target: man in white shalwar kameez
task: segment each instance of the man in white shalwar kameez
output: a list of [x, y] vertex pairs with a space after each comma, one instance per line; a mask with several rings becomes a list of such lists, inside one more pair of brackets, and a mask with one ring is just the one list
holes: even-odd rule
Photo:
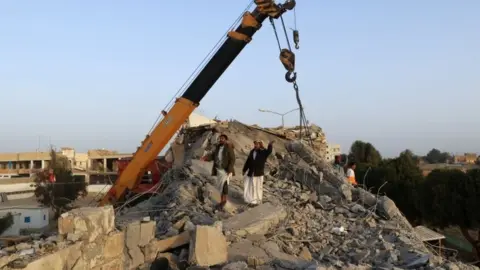
[[265, 150], [263, 141], [259, 140], [254, 140], [254, 148], [251, 150], [243, 168], [243, 175], [245, 175], [244, 190], [244, 198], [245, 202], [251, 206], [254, 206], [262, 203], [263, 197], [263, 190], [264, 172], [265, 164], [269, 155], [272, 153], [273, 147], [273, 141], [268, 144], [268, 148]]

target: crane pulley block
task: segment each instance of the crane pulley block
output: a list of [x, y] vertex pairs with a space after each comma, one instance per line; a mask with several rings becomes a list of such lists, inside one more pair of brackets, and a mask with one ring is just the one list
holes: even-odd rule
[[280, 60], [284, 66], [287, 71], [293, 72], [295, 68], [295, 55], [293, 52], [288, 49], [282, 49], [280, 53]]
[[276, 5], [274, 0], [256, 0], [254, 1], [256, 5], [258, 10], [263, 14], [265, 14], [271, 17], [276, 17], [277, 15], [280, 11], [280, 9], [278, 5]]
[[299, 47], [299, 31], [297, 30], [293, 30], [293, 39], [295, 46], [295, 47], [298, 51]]
[[255, 4], [257, 5], [257, 9], [263, 14], [267, 15], [272, 18], [278, 18], [287, 10], [291, 10], [295, 7], [296, 3], [295, 0], [286, 0], [284, 4], [276, 4], [274, 0], [254, 0]]
[[284, 66], [287, 71], [286, 75], [285, 76], [286, 81], [292, 83], [296, 81], [296, 72], [294, 72], [295, 68], [295, 55], [291, 50], [287, 49], [282, 49], [280, 53], [280, 60]]

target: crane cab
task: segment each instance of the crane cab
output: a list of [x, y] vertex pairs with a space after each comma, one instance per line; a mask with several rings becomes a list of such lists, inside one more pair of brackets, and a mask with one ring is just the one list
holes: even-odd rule
[[[145, 172], [139, 185], [134, 189], [130, 191], [134, 194], [139, 194], [144, 193], [151, 194], [155, 193], [155, 189], [153, 187], [158, 184], [161, 180], [163, 175], [172, 167], [172, 163], [167, 162], [164, 157], [159, 157], [150, 163]], [[117, 161], [118, 177], [120, 177], [122, 173], [132, 160], [131, 158], [124, 158], [126, 159], [121, 159]]]

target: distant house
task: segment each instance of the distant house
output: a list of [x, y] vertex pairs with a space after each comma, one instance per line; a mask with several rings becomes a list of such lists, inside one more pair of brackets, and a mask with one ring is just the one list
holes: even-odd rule
[[341, 153], [341, 148], [339, 144], [328, 144], [327, 147], [326, 151], [326, 155], [325, 157], [327, 162], [333, 162], [336, 155], [340, 155]]
[[463, 155], [455, 155], [454, 158], [454, 163], [457, 164], [475, 164], [478, 158], [477, 154], [475, 153], [466, 153]]
[[440, 164], [424, 164], [419, 166], [419, 167], [422, 172], [423, 176], [427, 176], [432, 171], [436, 169], [456, 169], [465, 172], [469, 170], [474, 169], [480, 168], [480, 166], [473, 164], [465, 164], [467, 163], [459, 164], [451, 164], [444, 163]]
[[459, 164], [466, 163], [466, 156], [464, 155], [455, 155], [454, 158], [454, 162], [455, 164]]
[[465, 157], [467, 165], [468, 164], [475, 164], [477, 160], [478, 157], [476, 153], [465, 153]]
[[23, 230], [39, 230], [49, 225], [49, 208], [38, 206], [17, 206], [0, 203], [0, 218], [10, 213], [13, 217], [13, 225], [1, 234], [3, 236], [17, 236], [21, 235]]

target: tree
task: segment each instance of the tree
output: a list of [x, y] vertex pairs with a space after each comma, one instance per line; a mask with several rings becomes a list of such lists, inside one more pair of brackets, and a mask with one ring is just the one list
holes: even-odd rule
[[[411, 223], [419, 223], [421, 216], [421, 212], [418, 207], [420, 199], [417, 188], [423, 179], [422, 173], [416, 164], [413, 153], [407, 149], [396, 158], [383, 160], [378, 167], [374, 167], [369, 171], [365, 180], [365, 186], [374, 193], [385, 194], [394, 201], [398, 207], [405, 215]], [[363, 181], [362, 177], [359, 181]]]
[[35, 178], [36, 189], [35, 190], [35, 195], [38, 202], [51, 208], [55, 214], [55, 218], [58, 218], [62, 213], [71, 209], [72, 207], [72, 203], [80, 196], [85, 196], [87, 192], [86, 187], [87, 185], [85, 181], [77, 179], [73, 177], [69, 162], [67, 158], [58, 154], [51, 148], [50, 154], [51, 158], [48, 168], [38, 173]]
[[[428, 224], [435, 227], [443, 228], [451, 226], [459, 226], [465, 238], [473, 245], [478, 257], [480, 258], [480, 211], [478, 211], [480, 204], [480, 169], [472, 170], [465, 173], [459, 170], [441, 170], [437, 169], [432, 171], [426, 178], [421, 187], [421, 193], [423, 201], [421, 210], [423, 220]], [[477, 239], [475, 239], [469, 234], [469, 230], [473, 230], [477, 231]]]
[[451, 155], [450, 154], [446, 152], [442, 152], [439, 150], [435, 148], [434, 148], [428, 152], [425, 158], [426, 161], [432, 164], [439, 163], [446, 163], [451, 159]]
[[0, 217], [0, 235], [3, 233], [12, 226], [14, 221], [13, 219], [13, 215], [9, 212], [7, 214], [2, 217]]
[[368, 164], [370, 166], [378, 166], [382, 159], [380, 153], [372, 144], [357, 140], [351, 146], [349, 155], [349, 159], [354, 161], [358, 163]]

